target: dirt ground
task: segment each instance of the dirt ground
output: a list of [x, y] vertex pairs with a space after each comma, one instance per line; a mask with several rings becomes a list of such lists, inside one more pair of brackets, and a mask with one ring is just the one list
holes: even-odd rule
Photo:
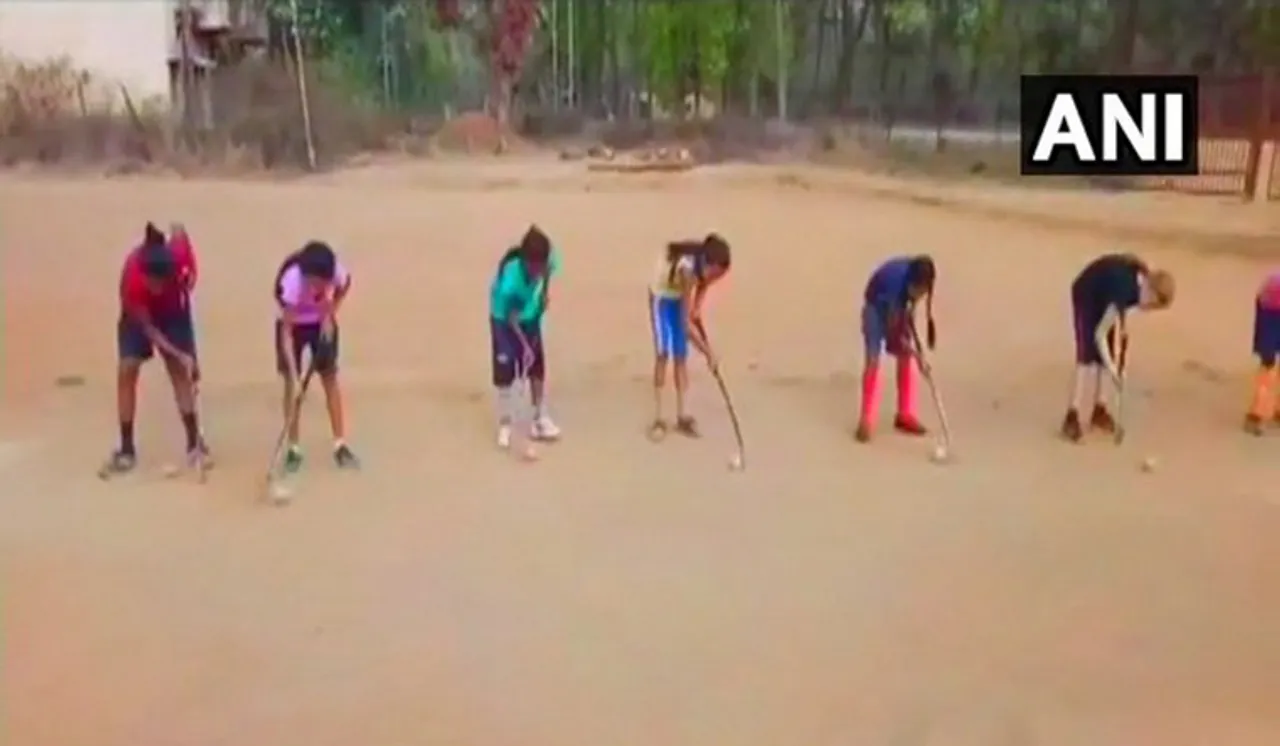
[[[1238, 434], [1248, 381], [1251, 296], [1265, 260], [1143, 245], [910, 201], [708, 172], [631, 181], [510, 166], [372, 168], [294, 184], [2, 179], [5, 397], [0, 433], [6, 742], [15, 746], [689, 745], [1030, 746], [1270, 746], [1280, 741], [1280, 503], [1273, 441]], [[141, 474], [104, 484], [92, 472], [112, 444], [115, 284], [121, 256], [147, 218], [185, 220], [203, 253], [204, 277], [198, 298], [207, 427], [220, 462], [207, 485], [160, 478], [161, 464], [177, 459], [180, 429], [160, 370], [147, 371], [140, 422]], [[275, 510], [253, 501], [278, 427], [268, 287], [281, 255], [315, 236], [339, 246], [357, 281], [343, 320], [343, 371], [363, 473], [339, 474], [330, 466], [321, 406], [311, 400], [303, 427], [311, 459], [291, 507]], [[863, 278], [885, 255], [932, 251], [941, 267], [937, 369], [957, 441], [951, 466], [928, 463], [929, 443], [890, 435], [865, 448], [851, 440], [860, 352], [856, 320]], [[746, 429], [748, 471], [727, 471], [732, 435], [712, 381], [698, 374], [692, 403], [707, 431], [703, 441], [646, 442], [650, 337], [640, 299], [661, 242], [714, 228], [734, 241], [737, 269], [708, 316]], [[1093, 253], [1135, 248], [1180, 278], [1176, 309], [1136, 320], [1129, 442], [1068, 446], [1054, 438], [1070, 376], [1066, 285]], [[549, 323], [553, 407], [566, 436], [531, 466], [493, 448], [485, 296], [498, 253], [534, 219], [565, 251]], [[1246, 208], [1160, 201], [1172, 213]], [[84, 375], [82, 388], [55, 387], [63, 375]]]

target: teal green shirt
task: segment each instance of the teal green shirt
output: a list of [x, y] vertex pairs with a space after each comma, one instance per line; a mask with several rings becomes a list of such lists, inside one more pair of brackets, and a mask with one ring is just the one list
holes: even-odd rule
[[501, 265], [493, 281], [490, 291], [490, 312], [492, 318], [503, 321], [507, 320], [512, 312], [517, 312], [519, 321], [530, 322], [540, 319], [545, 311], [544, 294], [544, 285], [558, 273], [560, 265], [559, 252], [554, 249], [550, 253], [546, 276], [533, 281], [525, 273], [522, 262], [517, 259], [513, 259]]

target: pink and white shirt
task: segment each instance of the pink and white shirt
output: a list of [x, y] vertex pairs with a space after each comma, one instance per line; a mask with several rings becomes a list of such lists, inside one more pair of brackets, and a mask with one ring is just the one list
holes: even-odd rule
[[335, 267], [334, 279], [318, 292], [311, 291], [300, 268], [295, 264], [287, 268], [280, 276], [277, 297], [282, 307], [281, 316], [286, 310], [290, 312], [296, 324], [317, 324], [323, 321], [327, 309], [338, 291], [350, 283], [350, 274], [342, 264], [338, 263]]

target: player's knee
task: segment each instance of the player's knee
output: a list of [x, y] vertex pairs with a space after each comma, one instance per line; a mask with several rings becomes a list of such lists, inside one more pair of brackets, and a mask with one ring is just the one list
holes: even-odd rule
[[143, 360], [139, 358], [131, 357], [123, 357], [118, 361], [117, 372], [117, 377], [119, 382], [133, 384], [137, 382]]
[[501, 362], [494, 365], [492, 378], [492, 382], [495, 387], [501, 389], [509, 388], [514, 384], [516, 377], [516, 373], [514, 364], [509, 362]]

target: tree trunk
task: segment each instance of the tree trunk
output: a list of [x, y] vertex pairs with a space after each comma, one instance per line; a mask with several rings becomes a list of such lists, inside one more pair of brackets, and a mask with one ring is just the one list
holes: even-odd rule
[[618, 13], [614, 8], [614, 0], [602, 0], [606, 8], [608, 56], [610, 87], [608, 119], [612, 120], [616, 116], [621, 106], [621, 73], [619, 57], [619, 32]]
[[830, 91], [831, 108], [834, 113], [842, 113], [847, 107], [851, 97], [857, 51], [866, 29], [872, 5], [871, 0], [863, 0], [855, 17], [852, 0], [842, 0], [844, 4], [840, 36], [840, 48], [835, 76]]
[[[777, 60], [777, 98], [778, 118], [785, 122], [789, 117], [789, 80], [790, 72], [789, 68], [788, 51], [782, 41], [784, 31], [783, 27], [784, 15], [782, 0], [773, 0], [774, 21], [776, 30], [777, 46], [776, 52]], [[802, 48], [802, 44], [795, 48]]]
[[813, 114], [814, 105], [821, 89], [821, 76], [826, 48], [827, 26], [827, 10], [828, 0], [818, 0], [814, 26], [818, 35], [812, 71], [810, 88], [805, 101], [805, 115]]
[[875, 7], [877, 39], [880, 49], [880, 55], [878, 75], [878, 95], [881, 111], [881, 117], [886, 130], [886, 138], [890, 138], [896, 115], [894, 103], [891, 99], [890, 80], [893, 64], [893, 46], [895, 42], [892, 25], [885, 8], [886, 0], [871, 0]]

